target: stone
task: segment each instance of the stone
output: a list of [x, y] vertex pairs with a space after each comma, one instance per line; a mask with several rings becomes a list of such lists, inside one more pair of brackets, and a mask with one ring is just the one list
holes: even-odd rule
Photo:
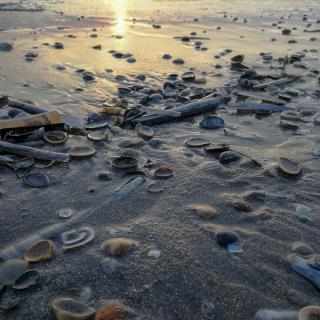
[[118, 256], [123, 254], [127, 252], [131, 249], [136, 246], [137, 242], [133, 240], [126, 238], [113, 238], [105, 241], [103, 243], [101, 247], [104, 252], [111, 256]]
[[214, 218], [217, 214], [217, 210], [211, 206], [206, 204], [194, 204], [190, 206], [191, 211], [196, 214], [198, 215], [198, 217], [204, 220], [208, 220]]

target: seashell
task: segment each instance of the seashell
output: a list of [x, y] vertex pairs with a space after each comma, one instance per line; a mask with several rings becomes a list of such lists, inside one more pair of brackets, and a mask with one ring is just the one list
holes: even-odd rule
[[41, 240], [26, 251], [24, 255], [24, 260], [25, 260], [29, 262], [36, 262], [45, 261], [51, 259], [53, 255], [54, 251], [54, 245], [52, 241], [48, 240]]
[[224, 151], [226, 152], [222, 152], [219, 157], [219, 162], [222, 164], [228, 164], [228, 163], [237, 161], [241, 159], [241, 156], [237, 153], [230, 151]]
[[73, 230], [67, 231], [62, 234], [62, 241], [65, 245], [61, 248], [64, 250], [70, 250], [84, 245], [92, 241], [95, 236], [95, 230], [89, 227], [82, 227], [77, 230]]
[[320, 256], [319, 254], [315, 254], [313, 255], [308, 259], [308, 263], [311, 267], [315, 269], [320, 270]]
[[24, 183], [32, 187], [40, 188], [43, 187], [47, 187], [49, 184], [49, 179], [45, 174], [39, 173], [33, 173], [31, 172], [23, 176]]
[[277, 165], [279, 170], [283, 173], [290, 176], [296, 176], [300, 174], [302, 170], [300, 166], [297, 165], [297, 164], [286, 158], [285, 158], [282, 157], [277, 160]]
[[54, 165], [55, 164], [55, 160], [43, 160], [37, 159], [34, 166], [35, 166], [35, 168], [41, 169], [45, 169], [50, 167]]
[[137, 167], [138, 163], [137, 159], [133, 157], [129, 156], [121, 156], [112, 161], [112, 166], [118, 169], [132, 169]]
[[223, 232], [218, 232], [216, 235], [217, 242], [220, 246], [224, 247], [228, 247], [229, 244], [233, 243], [238, 241], [238, 236], [234, 233], [230, 231], [221, 231]]
[[91, 288], [88, 286], [84, 286], [86, 287], [82, 288], [79, 296], [79, 300], [84, 303], [89, 303], [92, 298], [93, 293]]
[[186, 141], [185, 140], [185, 145], [189, 146], [190, 147], [202, 147], [206, 146], [210, 144], [210, 141], [204, 138], [198, 137], [194, 138], [192, 138]]
[[[17, 129], [9, 131], [5, 136], [5, 140], [9, 138], [16, 140], [14, 141], [19, 141], [24, 139], [30, 136], [34, 131], [34, 130], [27, 128], [20, 128], [22, 129]], [[21, 112], [19, 115], [22, 114]]]
[[98, 142], [99, 141], [103, 141], [107, 140], [108, 137], [108, 133], [105, 131], [94, 131], [92, 132], [87, 135], [88, 139], [90, 139], [90, 140]]
[[90, 123], [85, 125], [85, 129], [90, 130], [94, 130], [104, 128], [109, 126], [108, 122], [93, 122], [95, 123]]
[[231, 63], [234, 64], [242, 64], [244, 60], [245, 56], [243, 55], [237, 55], [231, 58]]
[[137, 130], [137, 134], [144, 139], [149, 140], [147, 139], [151, 139], [154, 135], [154, 132], [153, 131], [150, 127], [146, 126], [139, 126], [139, 128]]
[[190, 206], [191, 211], [199, 216], [199, 218], [206, 220], [214, 218], [217, 214], [217, 210], [209, 205], [205, 204], [194, 204]]
[[218, 129], [224, 127], [225, 124], [223, 119], [219, 117], [215, 116], [210, 116], [203, 118], [200, 123], [200, 125], [202, 128], [209, 129]]
[[74, 213], [73, 209], [69, 208], [63, 208], [57, 211], [57, 215], [61, 218], [62, 218], [66, 219], [71, 217]]
[[159, 193], [164, 191], [164, 187], [159, 183], [152, 183], [150, 184], [146, 187], [149, 192], [154, 193]]
[[182, 74], [181, 77], [183, 81], [188, 82], [193, 82], [195, 79], [195, 73], [193, 72], [186, 72]]
[[69, 137], [68, 133], [67, 133], [63, 131], [47, 131], [43, 133], [43, 137], [45, 141], [51, 144], [56, 145], [65, 143], [68, 139]]
[[101, 249], [111, 256], [118, 256], [124, 254], [137, 245], [137, 242], [133, 240], [126, 238], [114, 238], [106, 240], [102, 244]]
[[103, 306], [97, 311], [96, 316], [96, 320], [121, 320], [127, 318], [127, 316], [131, 315], [135, 315], [134, 311], [130, 308], [124, 305], [120, 302], [117, 300], [106, 300], [103, 304]]
[[93, 156], [96, 152], [96, 151], [93, 147], [85, 146], [78, 146], [73, 148], [72, 148], [69, 153], [71, 157], [76, 158], [84, 158]]
[[68, 245], [73, 244], [82, 240], [86, 237], [86, 233], [85, 231], [79, 232], [77, 230], [73, 229], [62, 233], [61, 238], [63, 244]]
[[32, 286], [34, 286], [38, 284], [40, 279], [40, 275], [38, 271], [34, 270], [28, 270], [17, 279], [16, 280], [12, 286], [14, 289], [18, 290], [22, 290], [27, 289]]
[[284, 129], [297, 130], [301, 127], [295, 123], [287, 120], [281, 120], [278, 122], [280, 127]]
[[16, 176], [20, 179], [22, 178], [27, 174], [31, 173], [31, 169], [29, 168], [18, 168], [20, 169], [16, 170]]
[[0, 265], [0, 288], [4, 285], [9, 285], [15, 282], [21, 275], [27, 271], [28, 267], [28, 262], [20, 259], [13, 259], [5, 261], [1, 264]]
[[53, 301], [52, 305], [55, 316], [57, 320], [86, 320], [90, 318], [94, 315], [96, 310], [88, 305], [78, 301], [71, 298], [58, 298]]
[[103, 260], [101, 264], [102, 267], [104, 272], [108, 275], [110, 275], [116, 271], [121, 265], [115, 258], [110, 258], [108, 257]]
[[229, 144], [222, 143], [220, 144], [210, 144], [204, 147], [204, 149], [207, 153], [212, 154], [219, 154], [226, 151], [229, 151], [230, 146], [229, 145]]
[[161, 167], [154, 171], [153, 177], [154, 176], [156, 178], [168, 178], [173, 176], [173, 170], [171, 168], [165, 167]]
[[299, 312], [298, 316], [298, 320], [311, 320], [315, 318], [316, 317], [320, 316], [320, 307], [318, 306], [309, 306], [302, 308]]
[[24, 169], [26, 169], [30, 168], [34, 165], [35, 161], [34, 159], [30, 157], [27, 157], [25, 158], [12, 163], [8, 163], [6, 164], [15, 170]]

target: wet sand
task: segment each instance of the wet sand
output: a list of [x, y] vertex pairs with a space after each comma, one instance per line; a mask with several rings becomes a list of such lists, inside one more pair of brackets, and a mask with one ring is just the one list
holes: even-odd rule
[[[226, 87], [233, 88], [241, 73], [230, 69], [230, 58], [238, 54], [245, 54], [245, 63], [261, 74], [281, 74], [276, 59], [304, 51], [303, 67], [288, 65], [286, 72], [303, 77], [280, 88], [298, 90], [299, 97], [293, 97], [288, 105], [296, 110], [303, 108], [313, 112], [312, 116], [303, 116], [297, 132], [279, 127], [280, 113], [263, 116], [234, 114], [223, 104], [215, 113], [225, 121], [225, 129], [208, 130], [198, 127], [203, 115], [176, 122], [153, 126], [154, 136], [151, 141], [142, 140], [136, 145], [130, 146], [146, 176], [145, 184], [120, 201], [98, 211], [94, 217], [75, 227], [88, 225], [96, 231], [94, 241], [70, 252], [63, 252], [60, 237], [55, 238], [56, 252], [53, 260], [29, 265], [41, 272], [40, 285], [17, 293], [23, 300], [15, 310], [0, 313], [0, 319], [54, 319], [51, 303], [55, 298], [63, 296], [78, 298], [85, 287], [91, 287], [92, 293], [89, 304], [98, 309], [105, 299], [118, 299], [135, 310], [137, 319], [251, 319], [260, 308], [297, 310], [308, 305], [318, 305], [318, 290], [291, 269], [288, 260], [295, 242], [301, 242], [317, 253], [319, 220], [319, 160], [315, 154], [319, 147], [320, 128], [312, 121], [319, 111], [319, 73], [311, 71], [319, 69], [319, 46], [318, 33], [307, 33], [305, 29], [319, 29], [320, 9], [316, 2], [293, 3], [292, 10], [283, 8], [282, 2], [275, 1], [271, 8], [263, 2], [260, 7], [245, 14], [242, 6], [215, 9], [208, 1], [191, 3], [183, 1], [179, 10], [166, 1], [154, 2], [156, 7], [129, 7], [127, 16], [96, 12], [95, 1], [83, 18], [78, 19], [85, 10], [62, 4], [51, 4], [42, 12], [0, 12], [0, 42], [13, 42], [14, 48], [9, 52], [0, 52], [0, 91], [13, 99], [31, 101], [47, 110], [58, 110], [76, 117], [85, 124], [89, 113], [103, 111], [102, 102], [118, 95], [118, 86], [135, 84], [160, 89], [169, 74], [192, 70], [197, 78], [206, 77], [207, 83], [194, 86], [209, 89]], [[71, 136], [66, 144], [59, 146], [44, 145], [44, 149], [65, 152], [78, 145], [94, 146], [98, 153], [94, 157], [36, 170], [48, 175], [50, 182], [48, 188], [38, 189], [27, 187], [10, 169], [2, 167], [0, 179], [0, 249], [61, 220], [56, 213], [62, 208], [71, 208], [77, 213], [96, 206], [132, 177], [112, 168], [110, 161], [125, 151], [125, 140], [135, 141], [138, 133], [130, 128], [112, 134], [112, 141], [94, 143], [83, 136]], [[110, 276], [102, 267], [107, 256], [100, 248], [103, 241], [114, 237], [125, 237], [139, 241], [135, 249], [116, 259], [121, 264]], [[199, 135], [213, 143], [229, 143], [232, 150], [242, 154], [240, 161], [224, 165], [200, 148], [188, 148], [184, 141]], [[146, 187], [157, 180], [152, 177], [155, 168], [143, 168], [148, 158], [175, 171], [173, 177], [158, 181], [165, 189], [160, 193], [150, 193]], [[236, 232], [244, 251], [235, 255], [218, 245], [214, 234], [221, 229]], [[274, 167], [278, 157], [287, 157], [302, 166], [302, 174], [296, 180], [282, 177]], [[217, 213], [212, 220], [202, 220], [188, 208], [195, 203], [207, 204], [215, 208]], [[205, 50], [197, 50], [193, 41], [183, 42], [173, 37], [190, 36], [191, 31], [210, 40], [201, 40]], [[298, 218], [295, 208], [301, 204], [312, 208], [308, 219]], [[113, 57], [109, 50], [132, 54], [136, 63]], [[95, 81], [86, 83], [76, 70], [82, 68], [93, 73]], [[252, 210], [248, 213], [237, 210], [233, 204], [237, 200], [249, 204]], [[98, 173], [106, 170], [112, 172], [112, 180], [99, 180]], [[260, 52], [271, 52], [273, 59], [271, 63], [264, 63]], [[29, 51], [40, 54], [28, 63], [24, 57]], [[150, 250], [161, 250], [159, 259], [147, 256]], [[292, 29], [292, 34], [286, 37], [278, 27]], [[171, 62], [176, 58], [182, 58], [186, 63], [177, 66]], [[56, 42], [64, 43], [64, 50], [55, 49], [52, 45]], [[182, 7], [187, 3], [194, 8], [194, 14]], [[173, 57], [170, 61], [161, 58], [166, 52]], [[10, 108], [1, 108], [0, 115], [5, 116]], [[137, 103], [137, 99], [129, 97], [130, 107]], [[136, 75], [146, 75], [146, 81], [137, 80]], [[259, 161], [261, 167], [253, 165], [252, 159]], [[92, 47], [100, 44], [102, 48], [96, 51]], [[64, 16], [51, 10], [65, 11]], [[156, 108], [163, 108], [162, 104], [150, 105]], [[232, 49], [230, 53], [220, 54], [226, 49]], [[162, 25], [158, 30], [152, 24]], [[119, 75], [126, 77], [119, 82]]]

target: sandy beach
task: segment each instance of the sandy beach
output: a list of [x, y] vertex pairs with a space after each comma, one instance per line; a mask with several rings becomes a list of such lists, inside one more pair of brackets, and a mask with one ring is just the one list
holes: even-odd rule
[[[76, 313], [88, 313], [83, 319], [112, 320], [129, 319], [178, 320], [205, 319], [308, 320], [297, 312], [306, 306], [318, 306], [320, 285], [319, 234], [320, 126], [319, 99], [320, 2], [316, 1], [240, 1], [94, 0], [46, 1], [0, 2], [0, 319], [17, 320], [78, 319]], [[66, 157], [67, 161], [43, 161], [37, 153], [48, 155], [47, 150]], [[45, 115], [44, 124], [33, 123], [40, 115]], [[47, 123], [49, 115], [56, 116], [58, 110], [58, 121]], [[27, 156], [16, 149], [23, 146], [29, 147]], [[282, 312], [272, 315], [261, 313], [266, 309]], [[27, 112], [26, 107], [35, 106], [39, 112]], [[33, 249], [38, 242], [46, 249]], [[61, 298], [74, 301], [59, 303]]]

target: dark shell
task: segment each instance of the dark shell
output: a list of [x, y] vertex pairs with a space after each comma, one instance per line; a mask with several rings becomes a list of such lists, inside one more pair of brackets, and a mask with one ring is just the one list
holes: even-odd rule
[[209, 116], [204, 118], [203, 118], [201, 122], [200, 121], [200, 125], [202, 128], [209, 129], [218, 129], [224, 127], [225, 124], [223, 119], [219, 117], [215, 116]]
[[69, 153], [73, 158], [83, 158], [93, 156], [96, 152], [97, 151], [93, 148], [88, 146], [79, 146], [71, 149]]
[[40, 275], [38, 271], [34, 270], [28, 270], [23, 274], [14, 282], [13, 287], [14, 289], [19, 290], [23, 290], [28, 288], [32, 286], [34, 286], [38, 284], [40, 279]]
[[154, 176], [156, 178], [168, 178], [173, 176], [173, 170], [171, 168], [165, 167], [161, 167], [156, 170], [155, 169]]
[[186, 141], [185, 142], [186, 145], [190, 147], [202, 147], [206, 146], [210, 144], [210, 141], [204, 138], [198, 137], [194, 138], [192, 138]]
[[193, 82], [195, 80], [195, 76], [194, 72], [186, 72], [182, 74], [181, 77], [183, 81], [188, 82]]
[[279, 158], [277, 161], [277, 165], [279, 170], [283, 173], [290, 176], [296, 176], [300, 174], [302, 170], [300, 166], [292, 161], [288, 159], [284, 158]]
[[234, 152], [230, 151], [226, 151], [222, 153], [221, 153], [219, 158], [219, 162], [223, 164], [226, 164], [237, 161], [241, 159], [241, 156], [238, 154]]
[[222, 143], [220, 144], [210, 144], [204, 147], [204, 149], [207, 153], [214, 154], [218, 154], [227, 151], [229, 151], [230, 146], [229, 145], [229, 144]]
[[239, 64], [243, 63], [245, 57], [243, 56], [245, 55], [237, 55], [231, 58], [231, 63], [234, 64]]
[[90, 123], [85, 125], [85, 129], [90, 130], [100, 129], [108, 126], [108, 122], [93, 122], [95, 123]]
[[125, 156], [121, 156], [117, 158], [112, 162], [112, 166], [118, 169], [132, 169], [137, 167], [138, 163], [137, 159], [133, 158], [135, 157]]
[[224, 231], [216, 234], [217, 243], [221, 246], [224, 247], [226, 247], [230, 244], [238, 241], [238, 236], [234, 233], [230, 231]]
[[31, 173], [24, 175], [23, 179], [26, 184], [32, 187], [36, 187], [38, 188], [45, 187], [49, 185], [49, 179], [45, 174], [39, 173], [32, 173], [31, 171]]

